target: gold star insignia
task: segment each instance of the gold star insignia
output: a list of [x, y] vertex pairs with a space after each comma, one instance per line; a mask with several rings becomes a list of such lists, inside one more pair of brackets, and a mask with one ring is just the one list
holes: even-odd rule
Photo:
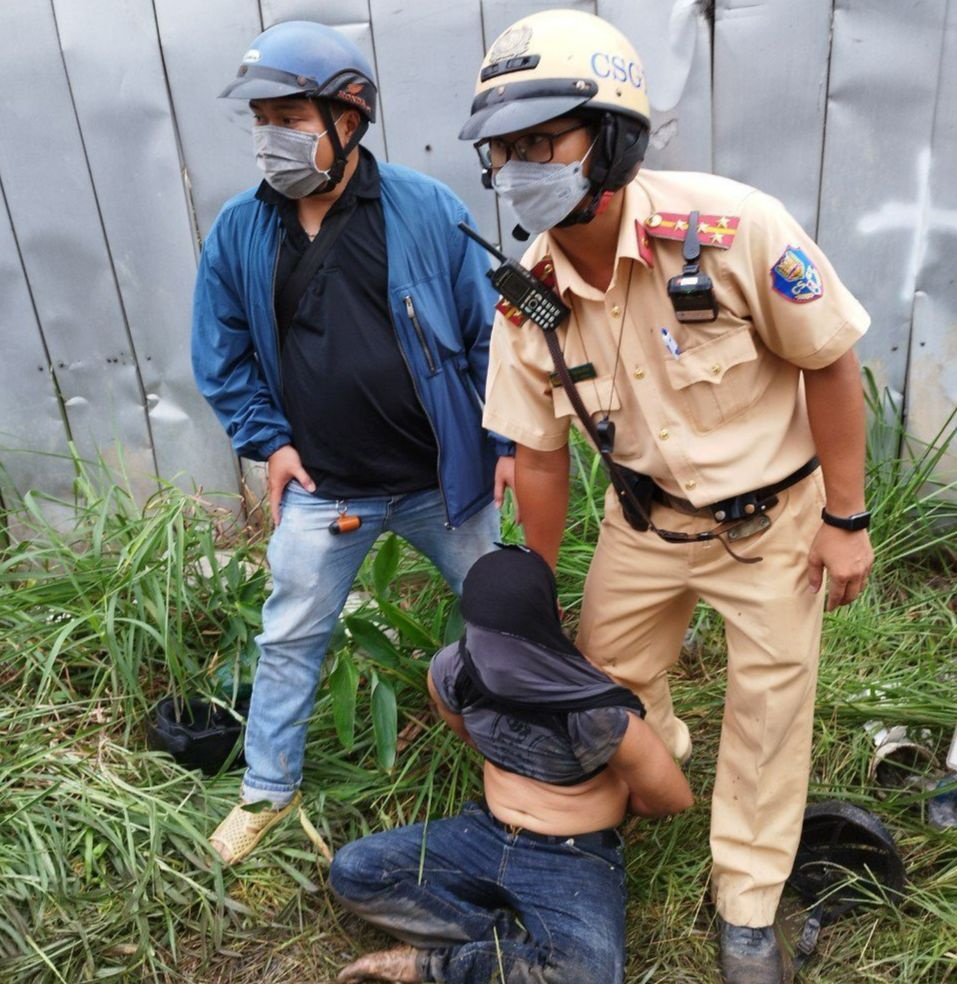
[[723, 245], [724, 236], [720, 233], [716, 233], [711, 235], [712, 242], [716, 245]]
[[688, 225], [686, 221], [678, 219], [675, 223], [675, 230], [683, 230], [687, 229]]
[[723, 216], [718, 219], [717, 226], [719, 228], [728, 228], [730, 221], [728, 217]]

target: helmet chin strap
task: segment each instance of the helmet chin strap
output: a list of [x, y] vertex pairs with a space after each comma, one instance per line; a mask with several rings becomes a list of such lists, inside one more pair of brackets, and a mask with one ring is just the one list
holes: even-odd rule
[[614, 191], [604, 189], [604, 183], [595, 187], [588, 202], [584, 208], [574, 211], [556, 225], [560, 228], [564, 228], [578, 224], [586, 224], [590, 222], [605, 210], [614, 194]]
[[344, 147], [341, 142], [336, 127], [337, 120], [333, 118], [332, 110], [327, 100], [316, 98], [315, 103], [326, 127], [327, 134], [332, 144], [334, 158], [333, 165], [328, 169], [329, 179], [322, 185], [308, 196], [324, 194], [334, 189], [341, 181], [351, 152], [359, 142], [367, 129], [368, 123], [363, 120]]
[[586, 224], [606, 210], [614, 194], [623, 185], [619, 179], [612, 184], [613, 179], [615, 150], [621, 140], [620, 123], [607, 111], [602, 116], [599, 133], [596, 140], [601, 142], [604, 157], [592, 162], [592, 172], [598, 163], [604, 173], [599, 181], [593, 181], [591, 185], [591, 196], [584, 208], [574, 211], [557, 225], [561, 228], [579, 224]]

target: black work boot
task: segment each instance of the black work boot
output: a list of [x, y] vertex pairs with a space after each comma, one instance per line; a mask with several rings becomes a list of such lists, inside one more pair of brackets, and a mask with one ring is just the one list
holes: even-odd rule
[[756, 928], [738, 926], [721, 921], [720, 954], [720, 967], [726, 984], [781, 984], [784, 980], [783, 963], [778, 944], [771, 926]]

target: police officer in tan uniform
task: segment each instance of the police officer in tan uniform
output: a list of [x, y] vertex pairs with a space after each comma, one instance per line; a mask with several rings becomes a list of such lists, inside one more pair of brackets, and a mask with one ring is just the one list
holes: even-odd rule
[[[649, 111], [642, 66], [629, 41], [610, 24], [582, 12], [551, 10], [520, 19], [493, 44], [482, 65], [471, 115], [460, 136], [476, 143], [487, 183], [513, 207], [525, 231], [539, 234], [523, 258], [572, 310], [556, 334], [595, 433], [628, 479], [641, 510], [609, 488], [601, 531], [585, 587], [579, 646], [601, 669], [640, 695], [654, 727], [679, 760], [692, 753], [688, 728], [675, 714], [667, 682], [696, 602], [702, 598], [725, 617], [728, 654], [727, 694], [712, 806], [713, 893], [721, 922], [721, 967], [729, 983], [778, 982], [785, 971], [771, 925], [799, 840], [807, 788], [822, 609], [852, 602], [864, 586], [872, 562], [864, 500], [864, 404], [853, 344], [868, 327], [869, 317], [838, 279], [825, 256], [778, 201], [750, 187], [714, 175], [637, 171], [648, 139]], [[554, 565], [563, 533], [569, 490], [569, 425], [580, 425], [567, 392], [557, 381], [543, 331], [503, 300], [493, 332], [484, 424], [517, 442], [515, 487], [528, 543]]]

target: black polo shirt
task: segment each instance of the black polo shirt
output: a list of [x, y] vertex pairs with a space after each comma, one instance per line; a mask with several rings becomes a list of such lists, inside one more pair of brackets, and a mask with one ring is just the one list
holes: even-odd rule
[[[303, 296], [296, 315], [280, 343], [284, 410], [292, 428], [293, 442], [321, 497], [336, 498], [399, 494], [437, 486], [437, 447], [434, 433], [416, 393], [392, 323], [388, 301], [388, 264], [378, 168], [374, 157], [361, 147], [359, 164], [348, 185], [327, 215], [354, 203], [354, 209]], [[298, 219], [296, 203], [262, 182], [256, 197], [278, 208], [283, 228], [275, 285], [276, 297], [310, 242]], [[317, 236], [321, 237], [329, 224], [325, 221]]]

